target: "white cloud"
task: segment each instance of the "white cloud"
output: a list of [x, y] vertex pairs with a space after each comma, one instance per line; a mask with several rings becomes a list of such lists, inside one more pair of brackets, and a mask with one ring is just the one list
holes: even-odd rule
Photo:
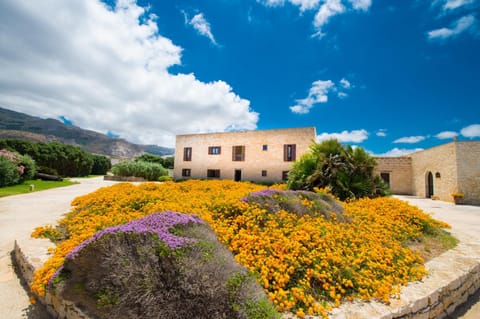
[[408, 137], [403, 137], [396, 140], [392, 143], [403, 143], [412, 144], [417, 143], [421, 141], [425, 140], [425, 136], [412, 136]]
[[286, 3], [285, 2], [284, 0], [257, 0], [257, 2], [261, 3], [267, 6], [272, 7], [282, 6]]
[[430, 40], [444, 40], [449, 38], [454, 37], [470, 29], [475, 25], [476, 21], [475, 17], [472, 15], [468, 15], [459, 19], [453, 23], [451, 28], [447, 28], [445, 27], [427, 32], [427, 35]]
[[344, 3], [349, 3], [351, 7], [351, 11], [368, 11], [372, 2], [371, 0], [298, 0], [257, 0], [257, 2], [269, 7], [280, 7], [288, 3], [299, 7], [300, 13], [309, 10], [314, 10], [316, 13], [313, 22], [314, 27], [316, 31], [312, 36], [321, 38], [326, 34], [322, 31], [322, 27], [327, 24], [331, 17], [347, 12], [348, 10]]
[[387, 152], [382, 154], [377, 154], [373, 156], [380, 157], [398, 157], [407, 155], [416, 152], [421, 151], [424, 149], [422, 148], [409, 149], [397, 148], [393, 148], [393, 149]]
[[313, 82], [307, 97], [303, 99], [297, 99], [296, 102], [297, 104], [293, 106], [290, 106], [290, 110], [294, 113], [301, 114], [308, 114], [315, 104], [328, 102], [328, 94], [331, 92], [337, 92], [338, 98], [343, 99], [349, 96], [347, 93], [338, 90], [337, 87], [340, 87], [345, 89], [349, 89], [353, 87], [349, 81], [343, 78], [336, 85], [330, 80], [320, 80]]
[[368, 10], [373, 2], [370, 0], [348, 0], [352, 5], [353, 8], [357, 10], [369, 11]]
[[445, 0], [443, 7], [444, 10], [451, 10], [456, 9], [463, 6], [473, 3], [476, 0]]
[[304, 11], [313, 9], [317, 7], [320, 1], [321, 0], [289, 0], [289, 2], [300, 7], [300, 11]]
[[[339, 82], [339, 87], [344, 88], [342, 89], [348, 90], [352, 88], [352, 86], [350, 82], [344, 78], [342, 78]], [[342, 91], [341, 91], [336, 95], [340, 98], [343, 99], [349, 96], [348, 95], [348, 94]]]
[[[288, 0], [286, 1], [296, 6], [300, 7], [300, 11], [304, 11], [313, 9], [317, 7], [320, 1], [321, 0]], [[257, 0], [257, 2], [259, 2], [269, 7], [277, 7], [285, 5], [286, 0]]]
[[460, 132], [462, 136], [470, 138], [479, 137], [480, 137], [480, 124], [472, 124], [474, 125], [470, 125], [462, 129]]
[[317, 31], [315, 35], [322, 37], [324, 34], [321, 29], [329, 20], [333, 16], [343, 13], [346, 9], [344, 5], [342, 4], [340, 0], [326, 0], [320, 7], [314, 18], [313, 22], [314, 26]]
[[319, 80], [312, 83], [312, 87], [310, 88], [308, 96], [305, 98], [296, 100], [297, 104], [289, 108], [293, 113], [304, 114], [309, 113], [310, 109], [316, 104], [321, 103], [326, 103], [328, 100], [328, 93], [335, 88], [334, 83], [330, 80], [325, 81]]
[[[110, 132], [134, 142], [173, 146], [175, 133], [221, 131], [229, 129], [255, 129], [259, 115], [250, 109], [250, 102], [238, 96], [228, 84], [221, 80], [207, 83], [199, 81], [194, 74], [169, 74], [168, 68], [181, 62], [182, 48], [160, 34], [154, 16], [131, 0], [120, 0], [113, 10], [98, 0], [78, 1], [48, 0], [39, 4], [35, 1], [18, 0], [0, 2], [0, 105], [6, 108], [42, 117], [58, 118], [63, 115], [78, 126], [105, 133]], [[51, 12], [55, 12], [55, 19], [51, 18]]]
[[438, 134], [434, 136], [439, 139], [451, 139], [457, 136], [458, 134], [457, 132], [451, 131], [444, 131], [439, 133]]
[[355, 130], [349, 131], [345, 130], [341, 132], [337, 133], [322, 133], [319, 135], [317, 135], [317, 141], [319, 142], [331, 139], [336, 139], [340, 142], [344, 143], [351, 142], [356, 143], [360, 143], [367, 139], [368, 137], [368, 133], [366, 130], [362, 129], [360, 130]]
[[338, 92], [337, 96], [341, 99], [343, 99], [349, 96], [348, 95], [348, 94], [344, 92]]
[[[188, 24], [189, 24], [200, 34], [204, 36], [208, 37], [213, 44], [217, 45], [217, 43], [211, 31], [211, 27], [209, 22], [204, 17], [203, 13], [198, 13], [190, 20], [188, 20]], [[186, 14], [184, 12], [185, 16], [186, 18]]]
[[381, 137], [386, 137], [387, 135], [386, 131], [387, 133], [387, 130], [385, 129], [380, 129], [376, 132], [376, 136]]
[[342, 78], [339, 82], [342, 87], [346, 89], [350, 89], [351, 87], [351, 83], [347, 80], [344, 78]]

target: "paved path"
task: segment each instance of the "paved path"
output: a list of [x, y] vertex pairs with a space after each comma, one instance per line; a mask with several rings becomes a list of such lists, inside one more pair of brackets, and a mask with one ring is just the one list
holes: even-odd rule
[[[455, 205], [451, 203], [409, 196], [402, 196], [396, 195], [395, 197], [406, 201], [413, 205], [417, 206], [426, 212], [431, 213], [434, 218], [447, 222], [452, 226], [451, 233], [461, 241], [470, 242], [476, 242], [480, 243], [480, 207], [467, 205]], [[480, 291], [476, 291], [478, 292], [472, 296], [467, 303], [460, 307], [450, 318], [467, 319], [480, 319]]]
[[28, 241], [31, 233], [35, 227], [48, 224], [54, 224], [66, 213], [70, 211], [70, 203], [75, 197], [92, 192], [100, 187], [114, 184], [114, 182], [103, 181], [102, 177], [97, 178], [77, 179], [81, 184], [25, 194], [0, 198], [0, 319], [16, 319], [21, 318], [40, 319], [49, 318], [41, 306], [34, 306], [30, 304], [26, 290], [15, 273], [12, 264], [11, 253], [13, 249], [15, 240]]

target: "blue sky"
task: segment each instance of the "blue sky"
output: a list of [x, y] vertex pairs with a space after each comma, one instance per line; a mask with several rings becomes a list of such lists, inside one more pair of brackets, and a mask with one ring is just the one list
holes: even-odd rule
[[[82, 127], [125, 138], [134, 142], [173, 146], [175, 134], [243, 129], [264, 129], [315, 126], [319, 140], [335, 137], [346, 143], [361, 146], [376, 155], [398, 155], [448, 142], [456, 135], [461, 140], [480, 139], [480, 0], [391, 1], [367, 0], [220, 0], [198, 1], [189, 0], [165, 1], [124, 0], [116, 2], [47, 0], [42, 6], [34, 2], [6, 0], [0, 4], [0, 68], [7, 71], [0, 75], [0, 106], [38, 116], [58, 118]], [[55, 19], [51, 18], [50, 12], [56, 12]]]

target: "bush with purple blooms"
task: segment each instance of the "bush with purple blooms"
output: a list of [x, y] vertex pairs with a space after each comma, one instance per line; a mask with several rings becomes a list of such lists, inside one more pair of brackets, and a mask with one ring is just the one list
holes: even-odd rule
[[50, 283], [63, 298], [73, 301], [93, 318], [158, 318], [162, 319], [193, 318], [233, 318], [243, 319], [278, 318], [277, 314], [264, 292], [255, 279], [245, 268], [237, 264], [232, 255], [217, 239], [215, 234], [208, 225], [195, 215], [182, 214], [168, 211], [161, 213], [156, 213], [123, 225], [107, 228], [98, 232], [94, 236], [77, 246], [67, 257], [63, 267], [54, 277]]
[[35, 173], [35, 163], [30, 156], [26, 155], [21, 155], [18, 153], [9, 151], [3, 148], [0, 152], [0, 187], [13, 185], [21, 183], [26, 180], [32, 179]]

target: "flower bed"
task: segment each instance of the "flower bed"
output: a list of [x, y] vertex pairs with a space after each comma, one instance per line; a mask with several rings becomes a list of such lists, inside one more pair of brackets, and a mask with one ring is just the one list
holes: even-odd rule
[[[348, 222], [338, 221], [336, 213], [327, 218], [321, 214], [298, 214], [283, 210], [271, 212], [256, 203], [241, 200], [251, 193], [266, 189], [266, 187], [248, 183], [239, 183], [228, 181], [191, 181], [179, 183], [152, 184], [148, 183], [137, 186], [129, 184], [118, 184], [75, 199], [72, 203], [73, 209], [59, 224], [68, 233], [68, 238], [58, 243], [51, 258], [36, 273], [31, 288], [34, 293], [43, 294], [49, 280], [62, 265], [66, 256], [80, 244], [102, 229], [123, 224], [159, 211], [173, 211], [196, 214], [209, 223], [219, 238], [234, 254], [237, 261], [254, 273], [279, 311], [292, 311], [301, 317], [308, 313], [325, 315], [331, 306], [337, 306], [343, 300], [376, 298], [388, 302], [390, 297], [409, 281], [421, 279], [426, 273], [421, 256], [406, 247], [406, 243], [434, 229], [449, 226], [434, 220], [417, 208], [392, 198], [366, 199], [343, 204], [343, 215]], [[299, 203], [307, 207], [316, 207], [311, 199], [299, 192]], [[34, 231], [33, 236], [42, 236], [44, 229], [40, 227]], [[260, 194], [275, 196], [280, 191], [268, 191]]]

